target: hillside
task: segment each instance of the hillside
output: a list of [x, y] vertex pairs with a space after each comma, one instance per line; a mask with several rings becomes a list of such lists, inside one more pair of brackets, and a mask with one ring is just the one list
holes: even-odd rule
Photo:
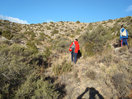
[[[105, 21], [92, 23], [70, 22], [64, 22], [62, 21], [58, 22], [54, 22], [35, 24], [21, 24], [10, 22], [6, 20], [0, 20], [0, 99], [132, 99], [132, 62], [132, 17], [128, 15], [128, 17]], [[71, 58], [70, 53], [68, 50], [70, 43], [76, 38], [79, 40], [81, 55], [76, 64], [71, 63]], [[121, 48], [120, 46], [119, 33], [120, 27], [123, 23], [129, 34], [128, 45], [129, 43], [129, 49], [125, 46]]]

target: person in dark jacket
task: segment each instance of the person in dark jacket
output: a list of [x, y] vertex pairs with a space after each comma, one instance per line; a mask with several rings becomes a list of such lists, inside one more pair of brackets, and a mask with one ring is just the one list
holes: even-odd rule
[[[78, 39], [75, 39], [73, 43], [72, 41], [72, 45], [71, 43], [70, 48], [72, 49], [71, 54], [71, 60], [75, 62], [74, 63], [76, 64], [77, 60], [77, 55], [79, 50], [79, 46]], [[74, 56], [74, 60], [73, 59]]]

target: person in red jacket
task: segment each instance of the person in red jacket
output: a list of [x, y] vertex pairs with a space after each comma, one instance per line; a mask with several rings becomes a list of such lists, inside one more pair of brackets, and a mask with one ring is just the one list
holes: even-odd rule
[[73, 62], [73, 56], [74, 58], [74, 63], [78, 62], [77, 61], [77, 55], [79, 50], [79, 46], [78, 39], [75, 39], [73, 43], [72, 41], [72, 45], [71, 43], [70, 48], [72, 49], [71, 54], [71, 59]]

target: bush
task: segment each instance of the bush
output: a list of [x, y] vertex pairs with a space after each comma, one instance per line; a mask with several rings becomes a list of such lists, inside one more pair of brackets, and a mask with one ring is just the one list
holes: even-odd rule
[[82, 30], [78, 28], [76, 31], [76, 35], [79, 35], [81, 31]]
[[51, 36], [55, 36], [54, 35], [59, 33], [59, 31], [58, 30], [54, 30], [50, 33], [52, 33]]
[[115, 25], [111, 28], [110, 29], [111, 32], [114, 33], [118, 33], [115, 35], [119, 37], [120, 33], [120, 25], [116, 24], [113, 24]]
[[17, 34], [13, 36], [12, 40], [16, 43], [21, 43], [21, 41], [27, 40], [27, 39], [24, 34], [20, 33], [22, 34]]
[[[0, 64], [1, 62], [0, 69], [0, 87], [1, 91], [0, 92], [0, 96], [5, 99], [8, 98], [10, 99], [15, 98], [26, 98], [30, 99], [31, 97], [32, 96], [37, 97], [41, 97], [39, 96], [41, 92], [43, 93], [43, 97], [47, 97], [49, 98], [53, 97], [56, 99], [58, 99], [57, 98], [59, 94], [56, 90], [55, 92], [55, 88], [53, 84], [44, 80], [39, 79], [39, 73], [42, 71], [38, 71], [42, 66], [45, 68], [47, 67], [49, 63], [48, 58], [49, 57], [51, 53], [50, 53], [48, 48], [42, 53], [37, 53], [32, 50], [29, 49], [31, 48], [26, 48], [20, 45], [16, 44], [10, 45], [12, 46], [5, 44], [1, 44], [0, 47]], [[37, 87], [37, 83], [38, 85], [39, 83], [43, 84], [39, 86], [43, 86], [41, 88]], [[39, 95], [36, 94], [39, 93]]]
[[115, 88], [118, 92], [119, 94], [118, 95], [119, 97], [123, 97], [127, 95], [129, 91], [128, 88], [128, 84], [126, 80], [127, 75], [126, 77], [125, 75], [121, 73], [119, 73], [115, 74], [112, 78], [112, 82]]
[[89, 70], [86, 74], [86, 76], [92, 80], [94, 80], [96, 78], [96, 74], [93, 70]]
[[38, 52], [38, 49], [33, 41], [27, 41], [27, 45], [26, 43], [27, 47], [29, 47], [30, 50], [31, 48], [32, 52], [33, 50], [35, 54], [36, 53]]
[[58, 65], [53, 66], [53, 71], [55, 75], [60, 75], [64, 73], [69, 72], [72, 70], [72, 64], [71, 63], [66, 61], [65, 59], [61, 64], [56, 64]]
[[2, 35], [2, 29], [0, 29], [0, 35]]
[[12, 39], [13, 35], [11, 32], [12, 31], [7, 30], [9, 31], [2, 31], [2, 36], [3, 36], [8, 39], [10, 39], [8, 40]]
[[110, 22], [110, 23], [114, 21], [111, 19], [109, 19], [108, 22]]
[[111, 33], [111, 31], [108, 31], [110, 30], [104, 28], [103, 26], [99, 25], [96, 29], [90, 32], [87, 31], [86, 33], [81, 36], [80, 37], [79, 39], [80, 47], [82, 51], [82, 55], [85, 56], [92, 56], [96, 54], [97, 53], [101, 53], [103, 50], [103, 48], [108, 40], [111, 40], [113, 37]]
[[61, 38], [54, 41], [55, 46], [54, 44], [55, 49], [59, 52], [67, 52], [69, 47], [71, 43], [71, 41], [69, 39], [65, 38]]
[[129, 47], [132, 47], [132, 39], [128, 39], [128, 43]]
[[[3, 93], [2, 96], [3, 97], [8, 98], [12, 98], [10, 97], [14, 94], [14, 90], [16, 90], [19, 84], [20, 86], [22, 82], [25, 81], [25, 76], [31, 72], [29, 71], [33, 68], [31, 67], [22, 60], [26, 57], [23, 57], [24, 49], [25, 48], [18, 46], [20, 45], [13, 45], [11, 46], [5, 46], [5, 47], [3, 46], [0, 50], [0, 64], [1, 62], [0, 71], [0, 89], [2, 89], [1, 92]], [[13, 94], [11, 95], [6, 95], [10, 93], [11, 93]]]
[[79, 22], [81, 21], [76, 21], [77, 24], [81, 23]]
[[47, 26], [46, 27], [47, 30], [51, 30], [51, 27]]
[[132, 38], [132, 25], [129, 25], [126, 29], [128, 30], [128, 34], [129, 38]]
[[88, 26], [87, 31], [88, 29], [88, 31], [93, 29], [93, 26], [91, 22]]
[[59, 92], [55, 90], [55, 85], [48, 81], [44, 80], [44, 78], [42, 77], [37, 76], [35, 70], [27, 79], [24, 84], [22, 84], [20, 88], [16, 91], [15, 97], [16, 99], [20, 98], [25, 99], [25, 98], [32, 99], [41, 99], [39, 98], [46, 99], [59, 99], [57, 98], [61, 95], [60, 94]]
[[30, 40], [34, 40], [34, 39], [36, 36], [34, 32], [32, 31], [28, 31], [23, 34], [27, 34], [30, 38]]

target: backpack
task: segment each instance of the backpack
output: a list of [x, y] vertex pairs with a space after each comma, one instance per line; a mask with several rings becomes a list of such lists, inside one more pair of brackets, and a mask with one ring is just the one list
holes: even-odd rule
[[125, 28], [123, 32], [122, 31], [122, 36], [127, 36], [127, 33]]
[[73, 53], [75, 49], [75, 44], [74, 41], [71, 47], [72, 51]]

